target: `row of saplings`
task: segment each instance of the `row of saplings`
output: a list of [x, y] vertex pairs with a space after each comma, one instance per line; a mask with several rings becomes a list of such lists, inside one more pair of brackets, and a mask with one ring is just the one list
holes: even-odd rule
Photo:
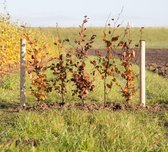
[[[125, 99], [126, 103], [130, 103], [130, 101], [135, 94], [136, 93], [135, 80], [137, 76], [134, 72], [132, 68], [132, 61], [135, 57], [135, 49], [130, 48], [131, 44], [131, 40], [127, 36], [130, 30], [128, 27], [124, 29], [123, 35], [115, 35], [115, 31], [118, 26], [112, 29], [110, 24], [108, 24], [108, 31], [106, 28], [103, 33], [103, 42], [106, 46], [104, 50], [105, 52], [103, 56], [97, 51], [97, 60], [91, 60], [90, 62], [94, 68], [90, 74], [86, 69], [86, 59], [88, 56], [88, 51], [91, 49], [97, 35], [93, 35], [89, 38], [85, 35], [86, 31], [85, 24], [89, 18], [85, 17], [80, 27], [79, 38], [75, 41], [75, 45], [71, 48], [65, 49], [63, 43], [70, 43], [71, 40], [67, 39], [63, 40], [58, 39], [54, 44], [58, 50], [64, 50], [56, 57], [48, 58], [47, 54], [41, 53], [46, 51], [46, 46], [38, 47], [38, 40], [30, 40], [29, 36], [25, 35], [26, 38], [31, 47], [29, 48], [28, 52], [31, 56], [28, 65], [28, 72], [31, 79], [31, 92], [35, 97], [38, 101], [47, 100], [47, 93], [54, 91], [60, 95], [62, 104], [65, 102], [65, 96], [67, 92], [67, 88], [68, 84], [73, 82], [74, 88], [76, 88], [72, 90], [72, 96], [78, 96], [83, 105], [87, 95], [92, 91], [94, 91], [95, 85], [94, 86], [95, 75], [96, 71], [98, 73], [103, 81], [104, 93], [104, 104], [106, 104], [107, 98], [107, 89], [111, 89], [114, 83], [121, 88], [121, 93]], [[121, 64], [123, 71], [119, 70], [118, 66], [114, 60], [113, 50], [121, 49]], [[46, 74], [46, 70], [50, 69], [53, 75], [49, 80]], [[120, 84], [117, 78], [120, 75], [124, 80], [125, 84]], [[138, 47], [137, 45], [134, 47]]]

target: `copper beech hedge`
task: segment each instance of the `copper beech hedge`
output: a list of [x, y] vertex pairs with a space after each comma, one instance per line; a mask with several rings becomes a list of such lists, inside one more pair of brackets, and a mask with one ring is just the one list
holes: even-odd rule
[[[107, 93], [108, 89], [112, 89], [113, 85], [115, 84], [119, 87], [124, 98], [126, 103], [129, 104], [133, 96], [135, 96], [137, 90], [135, 85], [135, 81], [137, 76], [132, 67], [132, 62], [136, 55], [136, 49], [138, 45], [133, 46], [130, 37], [130, 28], [126, 27], [122, 33], [118, 34], [116, 30], [120, 28], [120, 24], [116, 25], [115, 19], [112, 19], [104, 30], [102, 34], [103, 34], [102, 45], [105, 45], [105, 54], [103, 57], [97, 50], [96, 56], [97, 60], [91, 60], [90, 62], [94, 67], [91, 72], [86, 70], [86, 60], [88, 57], [88, 52], [92, 47], [93, 44], [96, 39], [96, 35], [92, 35], [90, 36], [86, 35], [86, 29], [85, 25], [88, 21], [88, 17], [85, 16], [80, 28], [78, 39], [74, 40], [66, 39], [62, 41], [59, 37], [54, 43], [56, 50], [60, 50], [59, 55], [51, 58], [48, 57], [47, 54], [40, 56], [41, 52], [47, 50], [46, 46], [41, 47], [37, 47], [38, 40], [35, 41], [30, 39], [28, 35], [25, 36], [28, 42], [31, 46], [29, 52], [31, 58], [28, 65], [28, 71], [31, 81], [31, 91], [37, 100], [38, 101], [46, 100], [50, 91], [55, 91], [55, 93], [60, 95], [62, 103], [66, 102], [64, 98], [67, 92], [67, 87], [69, 83], [73, 83], [75, 89], [72, 90], [72, 96], [77, 96], [80, 100], [83, 105], [87, 95], [92, 91], [94, 91], [95, 85], [95, 73], [99, 73], [100, 77], [103, 81], [104, 101], [105, 105], [107, 101]], [[121, 50], [121, 54], [120, 58], [122, 69], [117, 66], [119, 66], [116, 62], [113, 52], [115, 50]], [[70, 43], [71, 41], [75, 41], [75, 45], [67, 49], [64, 44], [66, 43]], [[50, 70], [52, 74], [52, 78], [48, 78], [46, 71]], [[122, 78], [124, 83], [119, 83], [118, 77]], [[111, 25], [115, 22], [113, 27]]]

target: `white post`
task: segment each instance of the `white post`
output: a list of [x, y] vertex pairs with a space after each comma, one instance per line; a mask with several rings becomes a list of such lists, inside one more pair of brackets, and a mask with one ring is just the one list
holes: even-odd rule
[[25, 79], [26, 73], [26, 39], [21, 39], [20, 42], [20, 104], [23, 108], [25, 106], [26, 98], [26, 77]]
[[140, 42], [140, 99], [141, 105], [145, 107], [146, 103], [146, 95], [145, 80], [145, 42], [146, 41], [142, 40]]

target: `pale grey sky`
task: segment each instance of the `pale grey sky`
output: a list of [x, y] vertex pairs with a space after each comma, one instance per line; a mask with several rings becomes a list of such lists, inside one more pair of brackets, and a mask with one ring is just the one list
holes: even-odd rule
[[[61, 26], [78, 26], [82, 20], [84, 15], [88, 15], [90, 17], [89, 26], [104, 26], [106, 20], [110, 13], [112, 18], [113, 17], [117, 16], [123, 5], [124, 9], [120, 18], [120, 22], [124, 21], [125, 26], [129, 22], [134, 26], [164, 26], [168, 27], [168, 0], [7, 0], [7, 8], [13, 20], [17, 20], [25, 22], [29, 25], [34, 26], [55, 26], [56, 22]], [[3, 0], [0, 0], [0, 7], [2, 11], [2, 6]]]

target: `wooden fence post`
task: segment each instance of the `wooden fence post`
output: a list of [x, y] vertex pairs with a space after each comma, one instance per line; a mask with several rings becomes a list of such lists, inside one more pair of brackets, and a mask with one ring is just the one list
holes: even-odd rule
[[26, 100], [26, 39], [21, 39], [20, 42], [20, 104], [23, 108], [25, 106]]
[[146, 94], [145, 79], [145, 42], [146, 41], [142, 40], [140, 42], [140, 99], [141, 105], [145, 107], [146, 105]]

